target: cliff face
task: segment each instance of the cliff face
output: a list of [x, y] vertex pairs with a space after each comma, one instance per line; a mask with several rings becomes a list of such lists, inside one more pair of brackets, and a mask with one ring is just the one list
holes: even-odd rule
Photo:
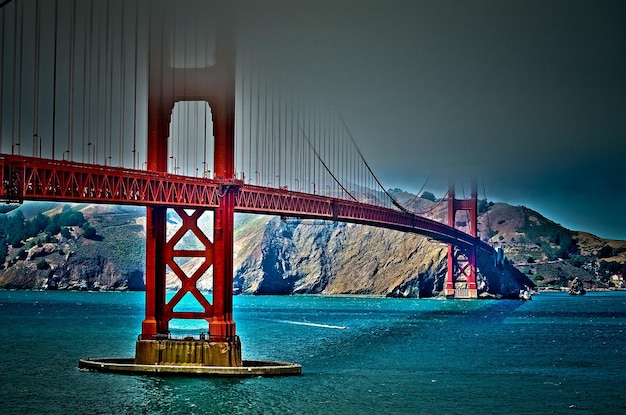
[[[253, 232], [249, 232], [240, 242], [238, 259], [236, 266], [235, 284], [238, 292], [249, 294], [364, 294], [401, 297], [428, 297], [436, 295], [442, 291], [446, 273], [447, 246], [421, 236], [357, 225], [306, 220], [292, 220], [282, 221], [277, 218], [268, 218]], [[492, 265], [493, 258], [482, 258], [482, 272], [479, 276], [481, 289], [497, 296], [517, 294], [520, 286], [533, 283], [524, 276], [510, 269], [499, 269]]]
[[[235, 230], [235, 292], [247, 294], [363, 294], [405, 297], [425, 297], [437, 295], [442, 291], [446, 272], [446, 245], [419, 236], [366, 226], [310, 220], [281, 220], [277, 217], [237, 214]], [[129, 290], [144, 289], [145, 255], [145, 209], [118, 206], [76, 205], [71, 209], [81, 212], [96, 232], [96, 236], [86, 237], [84, 228], [73, 226], [53, 235], [43, 232], [15, 247], [7, 245], [8, 253], [0, 271], [0, 288], [27, 288]], [[606, 273], [623, 264], [626, 257], [626, 242], [604, 240], [588, 234], [568, 230], [527, 208], [498, 203], [483, 206], [479, 220], [479, 232], [482, 239], [502, 248], [508, 258], [504, 265], [495, 268], [493, 258], [479, 256], [478, 292], [499, 296], [515, 295], [522, 285], [564, 286], [574, 277], [578, 277], [591, 287], [609, 286], [603, 280]], [[21, 208], [27, 221], [42, 212], [51, 217], [61, 211], [62, 205], [28, 203]], [[416, 198], [420, 209], [429, 211], [426, 216], [440, 220], [445, 216], [445, 204]], [[201, 290], [212, 290], [211, 270], [197, 282]], [[199, 265], [198, 258], [178, 263], [190, 275]], [[168, 231], [172, 234], [181, 220], [174, 213], [168, 217]], [[212, 216], [206, 213], [202, 220], [203, 229], [211, 236]], [[171, 271], [168, 275], [168, 288], [175, 289], [181, 284]], [[194, 248], [194, 239], [181, 242]]]

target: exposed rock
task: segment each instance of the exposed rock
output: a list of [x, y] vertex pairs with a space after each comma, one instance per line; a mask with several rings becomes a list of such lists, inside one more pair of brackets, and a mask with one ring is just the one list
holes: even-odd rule
[[[249, 294], [284, 294], [289, 293], [304, 294], [364, 294], [401, 297], [428, 297], [436, 295], [442, 291], [446, 273], [447, 245], [431, 241], [422, 236], [357, 225], [316, 221], [282, 220], [275, 218], [268, 221], [262, 232], [245, 241], [246, 245], [258, 248], [251, 248], [236, 270], [236, 282], [241, 292]], [[518, 292], [520, 284], [532, 284], [523, 274], [497, 269], [491, 258], [483, 261], [484, 273], [481, 278], [483, 290], [505, 296]]]
[[[446, 272], [446, 245], [421, 236], [366, 226], [324, 221], [290, 219], [284, 220], [269, 216], [237, 214], [235, 233], [234, 293], [257, 294], [363, 294], [399, 297], [430, 297], [442, 293]], [[57, 234], [51, 239], [59, 242], [41, 242], [49, 238], [40, 237], [19, 248], [10, 247], [0, 278], [0, 288], [88, 289], [93, 290], [140, 290], [145, 288], [145, 209], [117, 206], [97, 207], [81, 205], [81, 210], [100, 237], [97, 241], [83, 238], [80, 228], [70, 229], [70, 237], [66, 239]], [[604, 240], [588, 234], [570, 231], [528, 209], [498, 203], [489, 205], [479, 218], [479, 231], [482, 239], [502, 247], [508, 259], [502, 266], [496, 268], [492, 257], [479, 255], [478, 289], [482, 297], [504, 297], [516, 295], [520, 286], [533, 284], [529, 277], [540, 276], [543, 284], [565, 286], [574, 276], [587, 283], [596, 280], [600, 252], [609, 256], [602, 259], [623, 262], [626, 255], [626, 242]], [[429, 217], [440, 220], [445, 216], [445, 204], [417, 198], [413, 203]], [[581, 250], [574, 261], [555, 257], [564, 244], [559, 234], [573, 237]], [[203, 257], [176, 260], [185, 276], [191, 276], [204, 262]], [[197, 282], [198, 289], [212, 291], [211, 266]], [[168, 235], [172, 235], [182, 221], [174, 212], [168, 215]], [[179, 278], [171, 271], [168, 275], [167, 288], [178, 289], [181, 285]], [[209, 211], [202, 218], [207, 235], [211, 235], [211, 216]], [[197, 249], [197, 238], [183, 238], [180, 244]], [[411, 199], [411, 194], [402, 194], [408, 203]]]
[[28, 255], [26, 259], [27, 261], [31, 261], [37, 258], [49, 255], [58, 250], [57, 244], [50, 243], [46, 243], [41, 246], [42, 247], [36, 246], [33, 247], [28, 250]]

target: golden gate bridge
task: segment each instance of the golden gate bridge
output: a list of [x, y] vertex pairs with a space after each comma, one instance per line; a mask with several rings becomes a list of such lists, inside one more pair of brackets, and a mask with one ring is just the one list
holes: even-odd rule
[[[243, 36], [238, 26], [236, 6], [227, 2], [191, 0], [174, 2], [138, 0], [134, 1], [16, 0], [0, 2], [0, 198], [9, 204], [40, 200], [141, 205], [147, 208], [146, 265], [146, 312], [134, 362], [138, 364], [162, 364], [165, 348], [175, 363], [229, 367], [242, 367], [241, 350], [232, 314], [234, 211], [357, 223], [425, 235], [448, 245], [448, 271], [444, 293], [449, 296], [476, 298], [476, 258], [479, 251], [493, 254], [493, 249], [477, 237], [477, 192], [474, 184], [470, 199], [456, 199], [452, 183], [447, 198], [448, 224], [424, 218], [398, 202], [385, 190], [362, 155], [344, 119], [332, 101], [295, 74], [282, 72], [256, 49], [254, 36]], [[185, 347], [200, 357], [175, 357], [178, 344], [169, 339], [168, 323], [173, 319], [202, 319], [208, 322], [208, 336]], [[181, 281], [181, 289], [166, 301], [165, 274], [170, 268]], [[172, 237], [167, 238], [167, 211], [172, 208], [184, 222]], [[212, 274], [214, 288], [211, 302], [195, 285], [207, 273]], [[204, 212], [213, 213], [214, 235], [206, 235], [197, 223]], [[204, 258], [204, 263], [188, 276], [179, 265], [184, 258]], [[185, 295], [194, 297], [202, 311], [179, 311], [177, 305]], [[179, 243], [188, 232], [196, 236], [203, 248], [193, 250], [180, 248]], [[469, 234], [454, 227], [458, 211], [469, 212]], [[465, 281], [463, 289], [455, 288], [457, 281]]]

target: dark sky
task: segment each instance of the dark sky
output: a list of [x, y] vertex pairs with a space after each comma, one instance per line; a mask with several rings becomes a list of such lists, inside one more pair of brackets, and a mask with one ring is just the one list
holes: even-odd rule
[[480, 196], [490, 200], [525, 205], [570, 229], [588, 231], [607, 238], [626, 239], [626, 6], [626, 1], [552, 1], [546, 0], [422, 1], [418, 0], [344, 1], [279, 1], [249, 5], [247, 27], [254, 30], [257, 43], [271, 44], [266, 55], [304, 81], [331, 93], [369, 163], [386, 187], [398, 187], [415, 192], [428, 180], [426, 188], [441, 197], [451, 176], [468, 191], [470, 177], [478, 177]]

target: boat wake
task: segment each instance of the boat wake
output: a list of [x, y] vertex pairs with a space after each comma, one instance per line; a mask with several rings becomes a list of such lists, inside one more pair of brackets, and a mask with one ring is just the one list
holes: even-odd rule
[[305, 322], [291, 321], [279, 320], [277, 321], [283, 323], [288, 324], [299, 325], [317, 327], [321, 328], [338, 329], [345, 329], [348, 327], [346, 326], [329, 325], [323, 324]]

